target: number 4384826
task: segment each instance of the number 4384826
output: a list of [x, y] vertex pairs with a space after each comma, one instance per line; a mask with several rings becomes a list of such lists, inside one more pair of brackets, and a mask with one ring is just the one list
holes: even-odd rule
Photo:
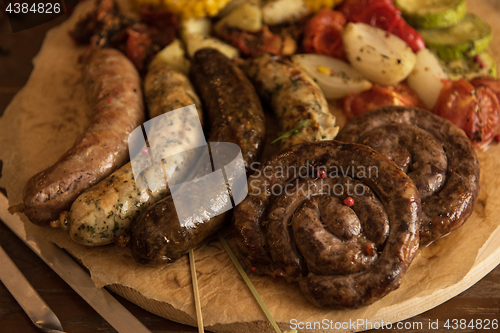
[[57, 14], [61, 12], [61, 3], [35, 3], [31, 4], [25, 3], [18, 3], [20, 2], [12, 3], [12, 2], [7, 5], [6, 12], [11, 13], [17, 14], [22, 13], [26, 14], [27, 13], [52, 14]]
[[445, 328], [453, 330], [464, 329], [481, 329], [486, 330], [490, 329], [497, 330], [499, 326], [497, 318], [492, 320], [488, 319], [471, 319], [468, 323], [466, 319], [447, 319], [444, 325]]

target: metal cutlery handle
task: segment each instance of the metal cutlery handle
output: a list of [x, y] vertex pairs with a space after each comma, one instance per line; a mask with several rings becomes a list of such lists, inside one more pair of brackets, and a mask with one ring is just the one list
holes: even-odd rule
[[117, 300], [108, 292], [103, 288], [96, 288], [89, 274], [64, 251], [52, 243], [35, 235], [31, 235], [28, 241], [24, 225], [18, 215], [11, 215], [7, 210], [9, 205], [6, 197], [0, 193], [0, 219], [29, 247], [77, 293], [116, 330], [120, 333], [152, 333]]
[[0, 247], [0, 279], [5, 286], [20, 305], [35, 325], [41, 330], [45, 332], [63, 332], [62, 325], [57, 317], [28, 281], [1, 246]]

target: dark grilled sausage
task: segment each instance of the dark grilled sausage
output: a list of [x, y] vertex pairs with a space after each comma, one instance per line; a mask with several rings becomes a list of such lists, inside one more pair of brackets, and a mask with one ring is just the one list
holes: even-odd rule
[[[412, 181], [390, 160], [368, 147], [356, 144], [345, 144], [335, 141], [326, 141], [318, 143], [306, 143], [293, 146], [274, 156], [249, 178], [249, 195], [235, 210], [233, 217], [233, 231], [236, 237], [236, 249], [245, 265], [260, 274], [280, 276], [292, 281], [298, 281], [306, 298], [317, 306], [337, 308], [355, 308], [372, 303], [398, 287], [419, 246], [420, 198]], [[355, 201], [351, 209], [342, 202], [350, 195]]]
[[449, 121], [427, 111], [409, 107], [385, 107], [362, 115], [351, 120], [342, 130], [338, 137], [340, 141], [365, 144], [389, 157], [409, 175], [417, 186], [422, 200], [422, 219], [420, 233], [421, 245], [428, 244], [445, 235], [462, 225], [472, 213], [479, 191], [480, 167], [474, 150], [469, 139], [462, 130]]
[[86, 87], [95, 112], [88, 127], [72, 148], [65, 153], [54, 165], [32, 177], [26, 185], [23, 192], [24, 212], [31, 222], [40, 225], [45, 225], [50, 222], [58, 219], [61, 212], [69, 209], [72, 203], [78, 195], [110, 174], [128, 160], [128, 137], [131, 132], [144, 121], [144, 108], [139, 76], [134, 66], [122, 53], [114, 49], [97, 49], [90, 55], [84, 68], [84, 78]]
[[[192, 60], [190, 75], [192, 81], [198, 92], [208, 116], [211, 128], [209, 140], [212, 156], [217, 156], [223, 159], [233, 160], [234, 156], [224, 156], [227, 152], [210, 143], [223, 142], [236, 143], [241, 149], [243, 159], [247, 168], [257, 157], [262, 145], [265, 134], [264, 116], [260, 102], [253, 87], [242, 71], [238, 68], [227, 58], [216, 50], [210, 49], [204, 49], [197, 52]], [[193, 212], [192, 224], [181, 225], [176, 210], [183, 207], [174, 206], [174, 199], [170, 196], [155, 204], [142, 213], [136, 221], [132, 223], [131, 234], [131, 251], [136, 260], [143, 263], [162, 263], [175, 261], [197, 245], [207, 237], [218, 229], [226, 222], [227, 214], [223, 208], [216, 208], [211, 212]], [[195, 168], [196, 174], [188, 179], [212, 173], [211, 165], [204, 163], [200, 160], [201, 165]], [[227, 192], [225, 188], [218, 193], [216, 201], [222, 206], [228, 204]], [[192, 206], [196, 198], [188, 196], [181, 202]], [[230, 183], [235, 175], [227, 174], [227, 178]], [[207, 214], [212, 214], [213, 218], [207, 218]], [[213, 184], [214, 188], [219, 184]]]

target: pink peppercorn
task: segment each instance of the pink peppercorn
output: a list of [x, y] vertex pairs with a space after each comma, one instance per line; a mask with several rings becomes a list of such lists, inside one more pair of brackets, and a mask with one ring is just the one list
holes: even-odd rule
[[352, 207], [354, 205], [354, 201], [352, 197], [348, 197], [344, 200], [344, 204], [349, 207]]

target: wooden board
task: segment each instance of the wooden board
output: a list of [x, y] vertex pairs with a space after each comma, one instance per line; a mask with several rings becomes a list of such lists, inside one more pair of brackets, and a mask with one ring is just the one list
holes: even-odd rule
[[[291, 319], [303, 322], [320, 322], [326, 319], [335, 323], [363, 320], [373, 323], [394, 322], [408, 318], [440, 304], [471, 286], [500, 263], [500, 230], [497, 216], [500, 212], [500, 180], [495, 175], [500, 166], [500, 145], [494, 144], [489, 150], [478, 154], [481, 167], [481, 193], [477, 207], [466, 225], [435, 244], [421, 250], [404, 278], [401, 288], [371, 306], [351, 311], [334, 311], [315, 308], [305, 300], [296, 286], [277, 279], [252, 275], [251, 278], [274, 317], [285, 331], [289, 328]], [[34, 60], [35, 68], [27, 84], [11, 103], [0, 120], [0, 157], [4, 162], [3, 175], [0, 181], [0, 187], [6, 188], [11, 204], [20, 203], [22, 187], [30, 176], [53, 163], [68, 148], [86, 125], [88, 106], [86, 102], [77, 60], [84, 49], [74, 47], [66, 32], [87, 4], [83, 3], [72, 18], [49, 33], [39, 54]], [[128, 250], [111, 246], [90, 249], [73, 243], [63, 231], [33, 226], [22, 216], [28, 233], [42, 234], [70, 252], [88, 267], [95, 282], [99, 287], [106, 286], [149, 311], [178, 322], [191, 325], [196, 325], [194, 305], [187, 257], [171, 265], [160, 267], [141, 266], [133, 261]], [[195, 251], [203, 313], [207, 328], [215, 332], [273, 332], [271, 327], [217, 240], [211, 240]], [[469, 10], [478, 14], [499, 31], [498, 17], [500, 9], [494, 0], [469, 2]], [[494, 36], [491, 50], [500, 64], [500, 32]], [[326, 330], [314, 329], [306, 332], [321, 332]], [[359, 325], [357, 329], [362, 330], [367, 325]]]

